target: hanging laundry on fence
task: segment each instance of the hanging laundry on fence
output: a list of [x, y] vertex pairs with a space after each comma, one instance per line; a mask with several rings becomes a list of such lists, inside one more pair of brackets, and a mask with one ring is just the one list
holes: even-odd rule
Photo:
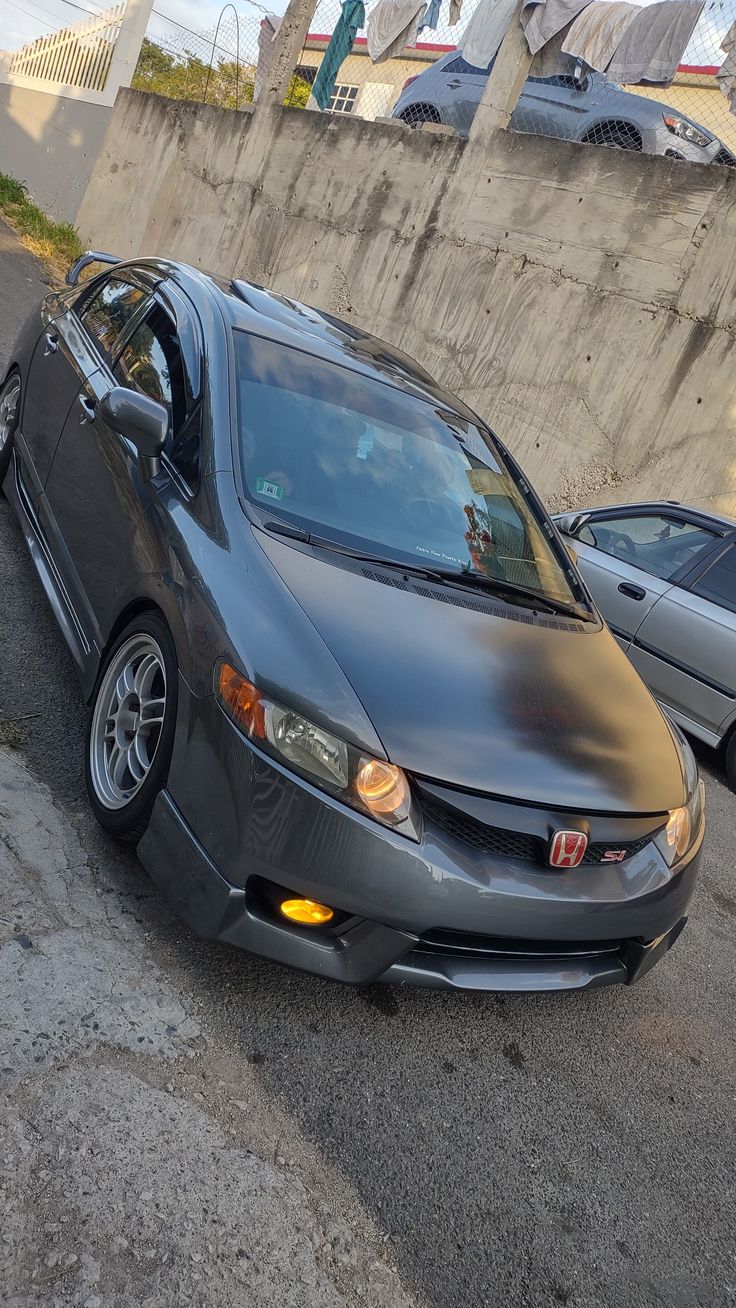
[[307, 107], [313, 108], [312, 100], [322, 111], [329, 107], [341, 65], [353, 48], [358, 30], [365, 25], [365, 8], [362, 0], [343, 0], [340, 17], [325, 52], [314, 82]]
[[459, 43], [460, 50], [467, 63], [479, 69], [485, 69], [495, 56], [508, 29], [511, 19], [515, 13], [517, 0], [480, 0]]
[[435, 30], [438, 28], [441, 8], [441, 0], [429, 0], [419, 23], [418, 29], [420, 32], [426, 29]]
[[660, 0], [660, 2], [643, 7], [628, 28], [607, 69], [607, 76], [615, 83], [632, 85], [641, 83], [664, 86], [671, 85], [704, 5], [704, 0]]
[[450, 0], [449, 20], [449, 24], [451, 27], [457, 24], [461, 15], [463, 0]]
[[587, 67], [601, 72], [605, 72], [629, 27], [641, 10], [642, 6], [623, 0], [594, 0], [574, 20], [561, 47], [561, 51], [584, 63]]
[[412, 46], [416, 45], [420, 15], [425, 6], [426, 0], [380, 0], [379, 0], [368, 17], [366, 36], [369, 53], [373, 63], [382, 62], [393, 57], [400, 56], [405, 46]]
[[721, 43], [721, 49], [725, 52], [726, 57], [719, 71], [716, 75], [721, 91], [730, 103], [731, 112], [736, 114], [736, 21], [734, 23]]
[[567, 27], [588, 4], [590, 0], [530, 0], [522, 9], [521, 21], [530, 51], [535, 54]]

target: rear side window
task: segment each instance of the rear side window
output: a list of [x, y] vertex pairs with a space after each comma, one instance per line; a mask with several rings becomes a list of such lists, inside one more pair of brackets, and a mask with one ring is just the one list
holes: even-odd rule
[[111, 277], [104, 284], [86, 304], [79, 315], [87, 330], [99, 345], [106, 356], [110, 358], [115, 343], [133, 315], [138, 309], [146, 293], [138, 287], [119, 278]]
[[449, 74], [455, 74], [476, 75], [488, 73], [490, 71], [491, 63], [484, 70], [470, 64], [462, 57], [458, 57], [444, 67], [444, 73]]
[[668, 580], [687, 565], [695, 562], [700, 554], [710, 548], [717, 539], [716, 534], [702, 527], [663, 515], [653, 514], [596, 520], [585, 523], [577, 533], [579, 540], [652, 575]]
[[736, 547], [732, 546], [721, 555], [691, 587], [692, 591], [702, 597], [736, 612]]

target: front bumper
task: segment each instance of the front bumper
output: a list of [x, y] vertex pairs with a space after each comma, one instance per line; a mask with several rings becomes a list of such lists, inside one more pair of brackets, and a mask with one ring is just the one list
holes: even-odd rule
[[[521, 991], [571, 989], [635, 981], [664, 954], [682, 930], [699, 863], [699, 844], [677, 868], [669, 869], [652, 843], [622, 863], [580, 867], [561, 874], [508, 857], [480, 854], [428, 820], [418, 845], [318, 792], [253, 749], [211, 700], [195, 701], [182, 684], [179, 730], [167, 789], [158, 796], [149, 828], [138, 847], [141, 860], [182, 918], [202, 937], [216, 939], [326, 978], [359, 984], [381, 981], [453, 989]], [[329, 904], [341, 914], [339, 926], [331, 930], [297, 927], [278, 918], [259, 890], [266, 883]]]

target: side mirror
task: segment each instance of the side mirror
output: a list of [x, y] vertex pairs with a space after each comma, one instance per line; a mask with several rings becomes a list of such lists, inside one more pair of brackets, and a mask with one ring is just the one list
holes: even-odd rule
[[558, 528], [563, 534], [570, 536], [575, 536], [588, 519], [590, 514], [586, 512], [572, 512], [555, 517], [555, 521]]
[[160, 456], [165, 444], [169, 427], [169, 416], [166, 408], [149, 397], [124, 387], [115, 387], [105, 395], [100, 404], [100, 416], [109, 427], [132, 442], [138, 453], [143, 480], [150, 480], [160, 472]]

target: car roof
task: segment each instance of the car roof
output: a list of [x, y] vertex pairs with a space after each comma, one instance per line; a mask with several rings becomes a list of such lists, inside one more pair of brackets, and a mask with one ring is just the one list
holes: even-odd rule
[[217, 299], [226, 322], [231, 327], [302, 351], [389, 384], [411, 395], [447, 409], [473, 423], [483, 422], [455, 396], [439, 385], [421, 365], [402, 351], [358, 327], [325, 311], [269, 290], [258, 284], [241, 279], [230, 279], [175, 261], [155, 258], [138, 258], [124, 261], [130, 267], [145, 268], [163, 278], [169, 277], [196, 300], [197, 290]]
[[[593, 514], [612, 513], [624, 514], [628, 513], [645, 514], [649, 512], [671, 513], [678, 511], [706, 523], [714, 525], [724, 533], [736, 530], [736, 520], [710, 511], [675, 500], [654, 500], [592, 507], [587, 509], [569, 510], [565, 512], [589, 513]], [[565, 515], [556, 512], [555, 519]]]

